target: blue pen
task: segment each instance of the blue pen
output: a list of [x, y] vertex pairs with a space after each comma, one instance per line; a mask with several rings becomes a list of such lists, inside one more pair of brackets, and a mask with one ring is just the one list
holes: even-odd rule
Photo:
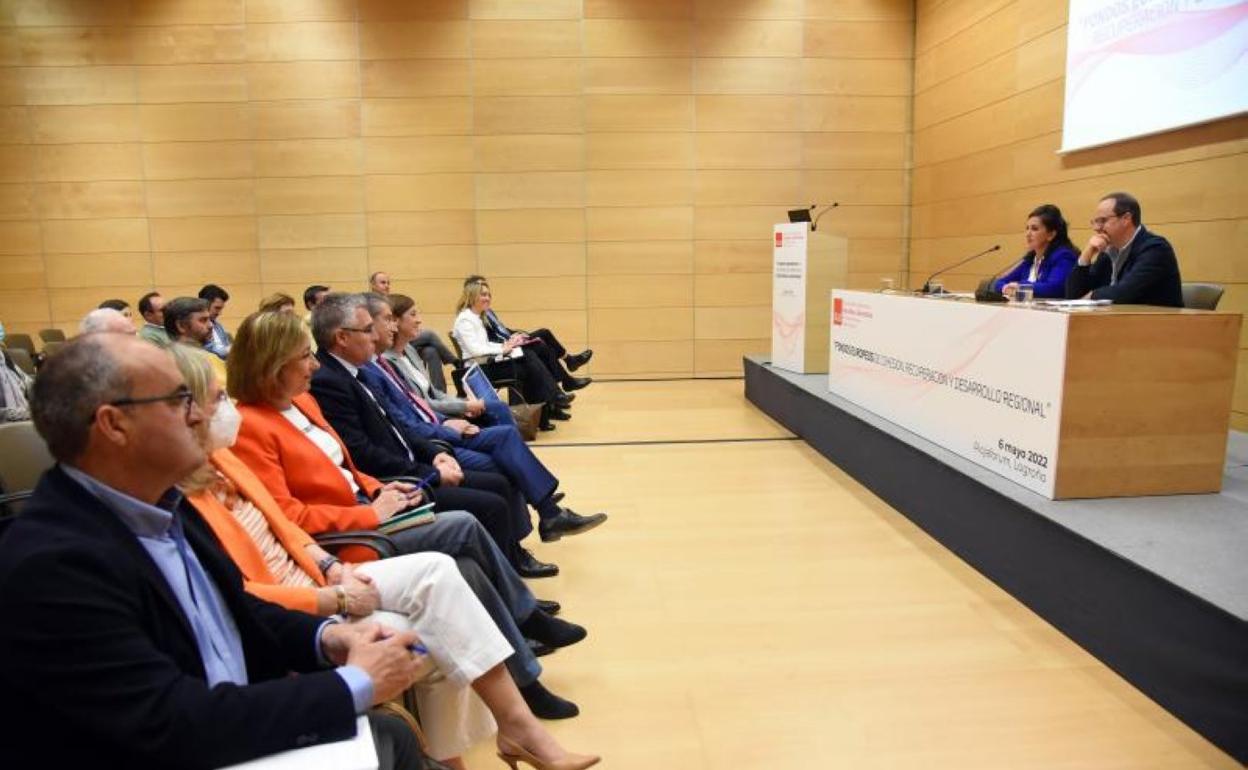
[[422, 643], [418, 642], [408, 646], [409, 651], [425, 656], [429, 655], [429, 651]]

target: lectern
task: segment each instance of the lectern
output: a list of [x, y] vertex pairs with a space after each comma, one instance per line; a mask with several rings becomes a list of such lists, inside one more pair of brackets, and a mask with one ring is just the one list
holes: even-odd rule
[[773, 230], [773, 298], [771, 360], [772, 366], [797, 373], [824, 373], [828, 372], [830, 308], [830, 293], [833, 288], [845, 286], [848, 270], [848, 245], [844, 237], [822, 231], [812, 232], [810, 222], [777, 223]]

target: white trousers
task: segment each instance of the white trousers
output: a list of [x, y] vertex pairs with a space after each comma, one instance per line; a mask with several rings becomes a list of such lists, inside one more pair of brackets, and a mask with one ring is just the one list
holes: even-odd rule
[[372, 579], [381, 597], [380, 609], [362, 620], [376, 622], [398, 630], [416, 632], [446, 679], [430, 685], [417, 685], [415, 692], [431, 755], [438, 760], [458, 756], [496, 731], [496, 722], [469, 684], [514, 652], [458, 571], [454, 559], [442, 553], [419, 553], [359, 564], [356, 570]]

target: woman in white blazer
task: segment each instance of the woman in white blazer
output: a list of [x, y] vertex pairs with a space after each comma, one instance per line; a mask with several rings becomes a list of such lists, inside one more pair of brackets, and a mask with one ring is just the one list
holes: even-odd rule
[[[543, 423], [553, 419], [571, 419], [566, 409], [570, 406], [573, 396], [562, 391], [547, 369], [536, 357], [524, 355], [523, 347], [515, 336], [502, 343], [490, 341], [482, 316], [489, 307], [491, 299], [489, 287], [478, 282], [466, 285], [457, 307], [458, 312], [451, 333], [458, 343], [465, 359], [481, 358], [487, 361], [510, 361], [514, 367], [519, 390], [529, 403], [544, 403]], [[483, 366], [487, 374], [491, 374], [489, 366]]]

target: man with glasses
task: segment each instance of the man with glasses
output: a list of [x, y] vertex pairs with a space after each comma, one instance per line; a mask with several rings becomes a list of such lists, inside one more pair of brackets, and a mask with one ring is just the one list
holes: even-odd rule
[[1065, 295], [1069, 298], [1108, 299], [1117, 304], [1138, 304], [1183, 307], [1180, 272], [1174, 250], [1166, 239], [1150, 232], [1142, 226], [1140, 205], [1137, 199], [1125, 192], [1113, 192], [1101, 198], [1090, 224], [1094, 231], [1067, 280]]
[[[209, 528], [173, 485], [205, 462], [194, 428], [204, 420], [169, 353], [127, 334], [101, 333], [77, 336], [43, 366], [32, 396], [33, 422], [59, 464], [43, 475], [31, 499], [0, 542], [0, 684], [6, 695], [0, 710], [0, 742], [12, 767], [211, 768], [354, 735], [357, 716], [408, 688], [421, 672], [420, 661], [408, 648], [417, 641], [413, 634], [344, 624], [284, 609], [244, 593], [238, 570], [220, 549]], [[406, 727], [387, 718], [370, 718], [385, 768], [419, 768], [419, 754]]]

